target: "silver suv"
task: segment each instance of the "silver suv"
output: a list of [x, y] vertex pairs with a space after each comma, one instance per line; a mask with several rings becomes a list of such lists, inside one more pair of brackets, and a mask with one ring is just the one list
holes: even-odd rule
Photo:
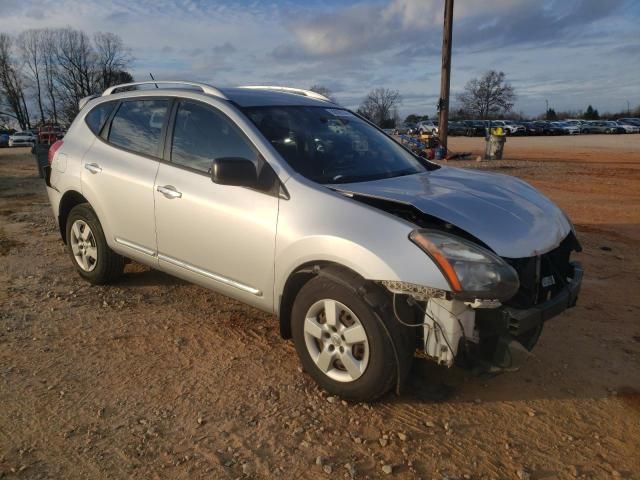
[[279, 87], [216, 88], [191, 82], [142, 82], [109, 88], [102, 96], [86, 100], [63, 141], [53, 145], [46, 174], [48, 196], [73, 263], [81, 277], [94, 284], [110, 283], [122, 275], [127, 258], [206, 287], [276, 315], [283, 338], [292, 338], [305, 371], [325, 390], [351, 400], [372, 400], [403, 384], [417, 349], [439, 364], [497, 371], [516, 368], [539, 338], [544, 322], [575, 304], [582, 278], [582, 268], [569, 260], [572, 251], [581, 249], [570, 221], [558, 207], [523, 181], [502, 175], [444, 167], [416, 156], [363, 118], [313, 92]]

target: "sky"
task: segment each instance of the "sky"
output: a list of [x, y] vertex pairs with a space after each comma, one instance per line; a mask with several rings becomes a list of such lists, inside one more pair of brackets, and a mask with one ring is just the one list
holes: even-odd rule
[[[401, 93], [400, 115], [415, 113], [433, 115], [439, 94], [443, 14], [443, 0], [302, 0], [262, 1], [174, 0], [0, 0], [0, 32], [15, 34], [25, 29], [70, 26], [91, 33], [108, 30], [121, 36], [135, 58], [130, 69], [137, 80], [147, 80], [150, 71], [158, 79], [199, 80], [219, 86], [250, 84], [282, 85], [306, 88], [318, 83], [329, 88], [339, 103], [355, 109], [369, 90], [380, 87], [396, 89]], [[453, 108], [456, 93], [462, 91], [466, 82], [488, 70], [503, 70], [518, 94], [514, 110], [529, 115], [543, 114], [547, 99], [552, 109], [583, 111], [590, 103], [601, 112], [622, 110], [640, 105], [640, 0], [455, 0], [451, 87]]]

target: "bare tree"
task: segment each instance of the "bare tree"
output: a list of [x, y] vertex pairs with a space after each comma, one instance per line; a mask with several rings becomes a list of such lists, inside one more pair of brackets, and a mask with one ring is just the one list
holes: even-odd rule
[[512, 109], [516, 96], [513, 88], [505, 79], [505, 74], [501, 72], [492, 71], [487, 72], [480, 78], [471, 80], [465, 85], [464, 92], [458, 95], [456, 99], [460, 102], [462, 109], [475, 117], [481, 119], [486, 119], [501, 113], [507, 113]]
[[22, 73], [17, 66], [13, 52], [13, 43], [11, 37], [5, 33], [0, 33], [0, 99], [4, 99], [23, 130], [30, 128], [30, 122], [29, 115], [24, 93], [24, 86]]
[[45, 122], [45, 116], [43, 104], [41, 78], [42, 56], [43, 45], [42, 40], [42, 30], [31, 29], [23, 32], [17, 37], [17, 44], [21, 59], [26, 68], [27, 77], [32, 83], [36, 93], [36, 101], [39, 109], [41, 122]]
[[127, 69], [131, 61], [130, 50], [124, 44], [120, 37], [112, 33], [107, 33], [99, 32], [94, 35], [94, 44], [96, 52], [95, 64], [97, 86], [101, 90], [120, 82], [120, 78], [123, 71]]
[[[78, 111], [78, 103], [83, 97], [100, 92], [114, 84], [131, 82], [133, 78], [127, 70], [132, 60], [129, 50], [117, 35], [110, 33], [97, 33], [92, 40], [85, 32], [69, 28], [59, 29], [38, 29], [23, 31], [15, 43], [9, 35], [1, 34], [0, 43], [0, 98], [7, 114], [15, 117], [23, 128], [29, 127], [29, 115], [27, 105], [38, 107], [41, 123], [50, 118], [56, 123], [60, 120], [72, 121]], [[27, 88], [31, 96], [28, 104], [24, 94]]]
[[60, 100], [63, 116], [69, 121], [78, 113], [78, 102], [84, 97], [100, 92], [124, 78], [129, 80], [131, 76], [126, 71], [131, 61], [129, 50], [117, 35], [110, 33], [98, 33], [94, 36], [93, 44], [85, 32], [68, 28], [53, 31], [53, 41], [55, 57], [54, 88]]
[[42, 46], [42, 52], [41, 56], [42, 60], [44, 89], [49, 103], [49, 112], [54, 123], [58, 123], [58, 113], [57, 96], [58, 98], [57, 86], [58, 66], [56, 58], [56, 42], [57, 36], [55, 31], [50, 29], [44, 29], [41, 34]]
[[358, 109], [358, 113], [375, 123], [379, 126], [384, 127], [392, 127], [397, 115], [397, 108], [401, 100], [400, 91], [383, 88], [378, 88], [369, 92], [361, 104]]
[[96, 91], [94, 77], [95, 54], [88, 36], [84, 32], [70, 28], [56, 30], [56, 60], [58, 68], [56, 79], [61, 97], [63, 113], [67, 120], [71, 120], [78, 113], [78, 104], [81, 99], [92, 94]]

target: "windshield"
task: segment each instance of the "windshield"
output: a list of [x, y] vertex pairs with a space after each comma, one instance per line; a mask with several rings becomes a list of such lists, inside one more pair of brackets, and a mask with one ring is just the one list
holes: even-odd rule
[[367, 181], [413, 174], [427, 171], [427, 167], [421, 163], [418, 159], [387, 136], [353, 114], [343, 109], [333, 108], [292, 106], [247, 107], [243, 111], [292, 168], [309, 179], [322, 184], [333, 183], [349, 183]]

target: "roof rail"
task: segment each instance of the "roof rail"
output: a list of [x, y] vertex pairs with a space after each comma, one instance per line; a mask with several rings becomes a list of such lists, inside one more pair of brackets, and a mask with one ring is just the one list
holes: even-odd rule
[[279, 86], [255, 86], [252, 85], [248, 86], [241, 86], [237, 88], [278, 91], [300, 95], [325, 101], [329, 102], [334, 103], [332, 100], [325, 96], [314, 91], [296, 88]]
[[158, 85], [181, 85], [199, 88], [203, 93], [218, 97], [227, 100], [229, 99], [217, 88], [207, 84], [197, 82], [181, 81], [155, 80], [153, 81], [144, 81], [121, 84], [109, 87], [102, 94], [102, 96], [106, 96], [112, 94], [117, 90], [122, 88], [139, 86], [140, 85], [154, 85], [158, 88]]
[[86, 96], [80, 99], [78, 103], [79, 110], [82, 110], [87, 103], [93, 99], [98, 97], [101, 95], [94, 94], [92, 95]]

